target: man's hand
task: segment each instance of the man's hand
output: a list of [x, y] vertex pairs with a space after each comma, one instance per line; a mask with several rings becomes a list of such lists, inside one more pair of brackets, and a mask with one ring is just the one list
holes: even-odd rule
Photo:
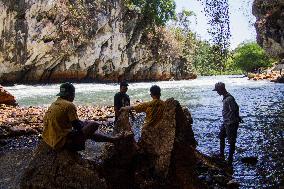
[[133, 107], [131, 106], [124, 106], [126, 107], [121, 107], [120, 110], [120, 112], [124, 111], [128, 111], [133, 109]]

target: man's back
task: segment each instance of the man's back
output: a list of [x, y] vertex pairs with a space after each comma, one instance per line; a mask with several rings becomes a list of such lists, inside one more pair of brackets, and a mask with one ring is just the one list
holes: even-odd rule
[[44, 126], [43, 137], [44, 141], [52, 147], [55, 148], [59, 148], [63, 146], [65, 144], [66, 140], [66, 136], [70, 133], [72, 129], [72, 125], [71, 122], [78, 119], [76, 111], [76, 108], [73, 103], [68, 101], [61, 98], [58, 98], [55, 102], [51, 104], [44, 117]]
[[140, 112], [145, 112], [146, 114], [146, 116], [145, 125], [149, 126], [153, 126], [159, 121], [162, 119], [163, 114], [165, 106], [165, 102], [159, 99], [153, 99], [152, 101], [143, 103], [138, 105], [135, 107], [134, 108], [135, 111], [139, 113]]
[[239, 123], [239, 107], [234, 98], [230, 93], [226, 93], [228, 94], [224, 95], [223, 102], [223, 108], [222, 112], [224, 124], [228, 125], [230, 124]]

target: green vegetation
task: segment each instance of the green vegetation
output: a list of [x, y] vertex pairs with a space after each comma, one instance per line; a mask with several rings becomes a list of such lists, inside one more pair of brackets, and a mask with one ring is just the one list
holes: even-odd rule
[[248, 43], [242, 44], [234, 51], [233, 56], [233, 64], [238, 68], [245, 72], [252, 72], [260, 67], [265, 68], [272, 66], [273, 60], [266, 55], [264, 50], [256, 43], [255, 42], [252, 42]]
[[[228, 22], [227, 3], [223, 4], [218, 1], [217, 5], [208, 3], [206, 5], [207, 7], [206, 12], [208, 16], [215, 19], [216, 23], [212, 21], [212, 29], [211, 33], [214, 39], [212, 44], [208, 42], [198, 39], [195, 33], [190, 30], [190, 19], [195, 16], [194, 12], [188, 10], [184, 10], [179, 13], [175, 13], [175, 4], [174, 0], [125, 0], [126, 4], [130, 9], [139, 11], [142, 16], [139, 25], [144, 25], [145, 28], [153, 28], [152, 35], [157, 35], [155, 27], [160, 26], [165, 27], [166, 23], [170, 32], [178, 43], [176, 47], [181, 49], [181, 56], [185, 58], [191, 63], [197, 74], [202, 75], [236, 74], [241, 74], [245, 72], [250, 72], [261, 67], [264, 68], [271, 66], [272, 61], [265, 53], [263, 49], [254, 42], [245, 43], [241, 45], [233, 51], [228, 51], [230, 32]], [[219, 26], [226, 31], [217, 32], [213, 29], [219, 28]], [[212, 6], [217, 6], [216, 10], [210, 10]], [[218, 18], [216, 22], [216, 14]]]
[[125, 0], [127, 6], [131, 9], [138, 9], [141, 13], [143, 17], [143, 20], [148, 24], [152, 26], [164, 26], [167, 22], [168, 21], [175, 18], [176, 14], [175, 13], [175, 9], [176, 5], [174, 1], [175, 0]]

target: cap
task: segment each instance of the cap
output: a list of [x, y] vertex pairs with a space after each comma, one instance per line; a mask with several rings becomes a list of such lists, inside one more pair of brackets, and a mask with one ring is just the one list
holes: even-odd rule
[[75, 93], [75, 87], [73, 86], [74, 85], [68, 82], [65, 83], [61, 84], [60, 87], [60, 92], [55, 96], [59, 96], [64, 97]]
[[127, 82], [126, 81], [122, 81], [120, 84], [120, 86], [129, 86]]
[[224, 89], [225, 89], [225, 84], [223, 82], [219, 82], [215, 84], [215, 88], [211, 91], [218, 91]]

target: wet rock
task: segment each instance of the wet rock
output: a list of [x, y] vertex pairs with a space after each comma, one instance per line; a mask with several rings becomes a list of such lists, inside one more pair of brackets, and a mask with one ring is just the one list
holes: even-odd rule
[[223, 186], [227, 186], [226, 185], [228, 182], [229, 181], [227, 177], [223, 175], [217, 174], [219, 175], [213, 175], [213, 180]]
[[6, 140], [2, 139], [0, 139], [0, 147], [3, 146], [5, 146], [8, 142]]
[[52, 150], [49, 146], [42, 142], [37, 148], [28, 166], [21, 177], [20, 184], [20, 188], [24, 189], [27, 188], [43, 188], [50, 189], [73, 188], [83, 189], [92, 188], [105, 189], [107, 188], [105, 180], [99, 176], [99, 174], [95, 166], [91, 162], [81, 158], [81, 157], [78, 153], [65, 150], [58, 152]]
[[241, 158], [241, 162], [244, 163], [254, 165], [256, 165], [258, 161], [258, 157], [254, 156], [250, 156], [252, 157], [243, 157]]
[[3, 104], [16, 106], [17, 104], [14, 96], [11, 94], [0, 85], [0, 104]]
[[227, 187], [231, 189], [235, 189], [239, 188], [240, 185], [237, 180], [233, 179], [231, 180], [227, 183]]

